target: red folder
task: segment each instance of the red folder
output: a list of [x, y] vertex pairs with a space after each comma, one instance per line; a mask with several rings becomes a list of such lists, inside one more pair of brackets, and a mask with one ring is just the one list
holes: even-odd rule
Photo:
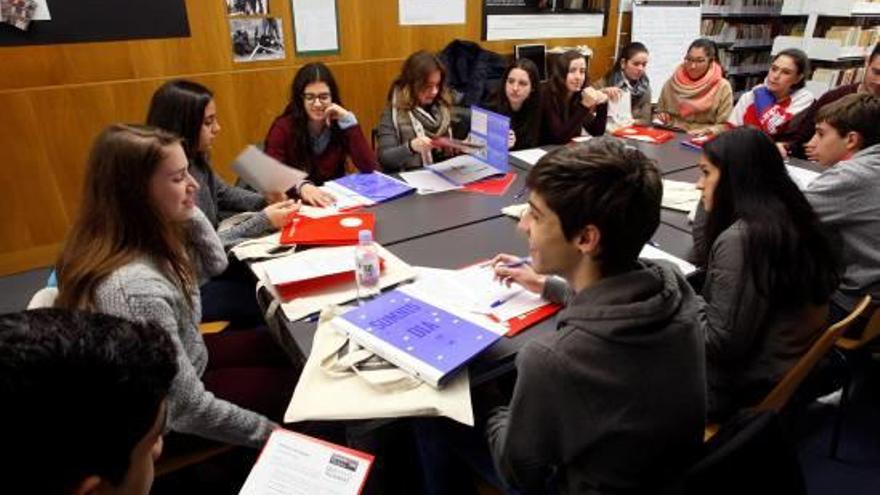
[[670, 131], [650, 127], [640, 126], [629, 126], [615, 130], [612, 134], [617, 137], [629, 138], [633, 138], [641, 140], [648, 140], [655, 144], [660, 144], [673, 139], [675, 134]]
[[512, 337], [525, 330], [556, 314], [563, 306], [555, 303], [549, 303], [531, 311], [510, 319], [503, 323], [509, 328], [505, 336]]
[[372, 213], [362, 212], [351, 212], [319, 218], [312, 218], [296, 214], [292, 215], [290, 221], [283, 229], [280, 240], [281, 244], [324, 245], [349, 245], [358, 243], [358, 234], [360, 230], [366, 229], [375, 232], [375, 218]]
[[[355, 271], [336, 273], [310, 279], [292, 282], [275, 286], [282, 300], [287, 302], [298, 297], [302, 297], [310, 295], [338, 286], [355, 282]], [[384, 271], [385, 267], [384, 259], [380, 258], [379, 261], [380, 269], [380, 273]]]
[[489, 178], [463, 186], [461, 190], [471, 192], [475, 192], [495, 196], [502, 196], [507, 192], [511, 184], [516, 180], [517, 176], [516, 172], [510, 172], [499, 178]]

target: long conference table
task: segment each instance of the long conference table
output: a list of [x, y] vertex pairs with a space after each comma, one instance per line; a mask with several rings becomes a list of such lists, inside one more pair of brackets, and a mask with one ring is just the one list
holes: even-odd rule
[[[527, 241], [516, 227], [516, 220], [501, 214], [501, 208], [512, 204], [525, 202], [524, 188], [525, 176], [532, 165], [511, 156], [511, 170], [517, 174], [516, 180], [503, 196], [492, 196], [476, 193], [455, 191], [426, 195], [414, 194], [369, 208], [376, 217], [376, 241], [411, 265], [451, 269], [463, 267], [503, 252], [518, 255], [526, 255]], [[517, 351], [531, 339], [555, 329], [555, 318], [550, 318], [511, 338], [502, 338], [473, 361], [469, 366], [471, 385], [477, 385], [512, 370]], [[633, 141], [627, 141], [655, 160], [662, 177], [695, 182], [699, 173], [697, 166], [699, 152], [681, 145], [684, 135], [659, 145]], [[680, 258], [687, 258], [692, 244], [686, 213], [663, 209], [660, 225], [651, 240], [657, 247]], [[281, 321], [283, 346], [295, 361], [302, 362], [309, 356], [317, 324], [309, 320], [289, 321], [279, 309], [277, 319]], [[260, 295], [261, 303], [267, 303], [270, 296], [266, 291]]]

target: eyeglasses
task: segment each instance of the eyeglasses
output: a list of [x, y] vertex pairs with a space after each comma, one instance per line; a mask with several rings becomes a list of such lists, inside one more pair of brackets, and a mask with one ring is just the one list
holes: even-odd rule
[[329, 103], [331, 100], [331, 93], [323, 93], [317, 94], [309, 93], [305, 93], [303, 96], [305, 102], [311, 104], [315, 102], [316, 100], [322, 103]]
[[704, 58], [697, 58], [685, 57], [684, 60], [687, 63], [691, 64], [700, 65], [704, 64], [708, 62], [708, 59]]

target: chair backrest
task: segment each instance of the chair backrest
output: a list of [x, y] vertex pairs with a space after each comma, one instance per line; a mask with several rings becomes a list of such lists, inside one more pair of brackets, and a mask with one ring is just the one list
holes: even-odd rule
[[837, 341], [837, 347], [847, 350], [854, 350], [859, 349], [866, 344], [880, 337], [880, 308], [875, 307], [871, 317], [860, 335], [858, 339], [842, 337]]
[[870, 303], [870, 296], [865, 296], [847, 317], [829, 327], [800, 359], [783, 377], [764, 399], [752, 409], [759, 411], [765, 411], [770, 410], [778, 412], [786, 405], [791, 397], [806, 377], [824, 355], [828, 352], [838, 339], [866, 309]]
[[705, 446], [704, 454], [687, 472], [679, 482], [662, 493], [667, 494], [701, 495], [705, 494], [722, 495], [739, 495], [745, 493], [776, 493], [790, 495], [806, 494], [805, 482], [796, 452], [781, 426], [775, 412], [771, 411], [756, 412], [747, 410], [735, 416], [721, 427], [718, 433]]

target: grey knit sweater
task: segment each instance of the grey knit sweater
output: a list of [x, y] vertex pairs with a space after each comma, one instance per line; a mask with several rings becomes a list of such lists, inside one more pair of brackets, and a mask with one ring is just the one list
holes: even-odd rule
[[[198, 290], [190, 294], [190, 306], [176, 286], [164, 276], [154, 260], [145, 257], [133, 261], [115, 271], [97, 287], [95, 303], [99, 311], [137, 321], [155, 321], [171, 336], [177, 351], [179, 370], [172, 384], [168, 399], [168, 426], [171, 430], [238, 445], [260, 447], [276, 425], [263, 416], [217, 398], [205, 388], [201, 380], [208, 361], [207, 349], [198, 327], [201, 311]], [[190, 254], [201, 280], [220, 273], [226, 268], [227, 259], [218, 235], [203, 213], [197, 209], [190, 226]]]
[[200, 188], [197, 194], [197, 205], [216, 229], [219, 224], [221, 212], [237, 213], [252, 211], [258, 212], [246, 220], [220, 232], [219, 236], [223, 246], [227, 249], [248, 238], [259, 237], [272, 228], [269, 219], [265, 213], [259, 210], [266, 206], [265, 199], [258, 193], [239, 187], [227, 185], [209, 166], [195, 163], [191, 163], [189, 171], [199, 184]]

